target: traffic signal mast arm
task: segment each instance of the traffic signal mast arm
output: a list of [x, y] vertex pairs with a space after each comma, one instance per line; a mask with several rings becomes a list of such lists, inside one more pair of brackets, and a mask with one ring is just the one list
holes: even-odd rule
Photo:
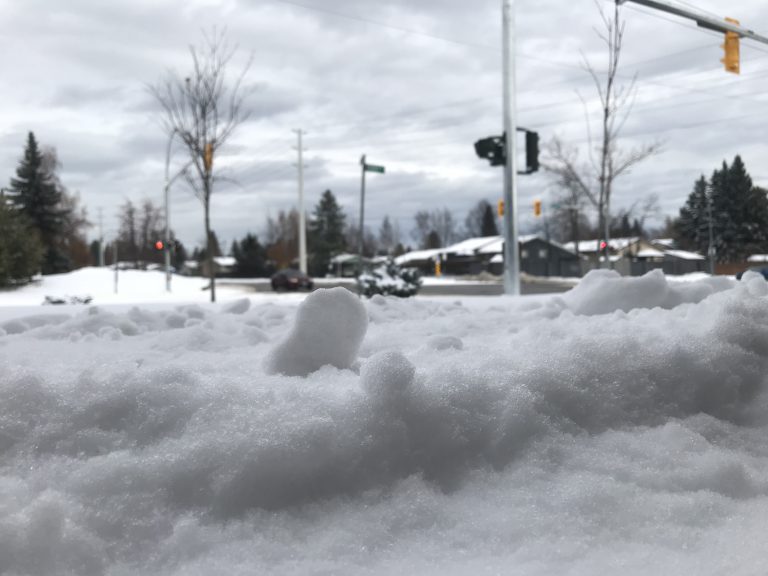
[[707, 29], [725, 33], [729, 32], [737, 34], [741, 37], [748, 38], [768, 45], [768, 37], [758, 34], [753, 31], [733, 23], [719, 20], [706, 15], [698, 13], [676, 6], [670, 2], [662, 0], [615, 0], [620, 5], [627, 2], [631, 2], [693, 20], [701, 27]]

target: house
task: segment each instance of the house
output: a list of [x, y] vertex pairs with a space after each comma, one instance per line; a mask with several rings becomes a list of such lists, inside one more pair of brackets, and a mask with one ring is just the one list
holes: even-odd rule
[[[473, 275], [485, 272], [500, 275], [503, 271], [503, 260], [504, 240], [503, 236], [487, 236], [468, 239], [444, 248], [409, 252], [394, 260], [400, 266], [417, 268], [425, 274], [434, 274], [435, 264], [440, 261], [442, 273], [453, 275]], [[567, 276], [580, 276], [581, 268], [579, 257], [558, 244], [533, 235], [519, 237], [521, 271], [532, 275]]]
[[[219, 256], [213, 258], [216, 274], [216, 276], [227, 276], [233, 273], [236, 266], [236, 258], [229, 256]], [[195, 260], [186, 260], [181, 270], [181, 274], [187, 276], [208, 276], [206, 262], [199, 262]]]
[[[533, 276], [578, 277], [581, 276], [581, 258], [574, 253], [558, 243], [535, 235], [525, 235], [519, 237], [520, 254], [520, 271]], [[504, 239], [500, 236], [497, 242], [484, 246], [480, 251], [486, 254], [492, 254], [489, 264], [488, 271], [495, 274], [502, 274], [504, 261], [503, 255], [504, 245]]]
[[[357, 273], [358, 254], [342, 253], [331, 258], [328, 269], [328, 276], [343, 277], [356, 277]], [[385, 263], [389, 258], [386, 256], [377, 256], [372, 258], [362, 257], [362, 265], [365, 270]]]

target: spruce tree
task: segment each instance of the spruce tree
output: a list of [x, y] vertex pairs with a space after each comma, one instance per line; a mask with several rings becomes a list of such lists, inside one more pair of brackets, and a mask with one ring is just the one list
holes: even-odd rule
[[14, 208], [26, 217], [32, 228], [38, 232], [43, 245], [44, 255], [41, 273], [46, 274], [64, 272], [69, 269], [69, 263], [61, 246], [64, 221], [66, 214], [61, 205], [62, 195], [53, 172], [54, 167], [44, 166], [43, 157], [33, 133], [29, 132], [24, 155], [16, 170], [16, 178], [12, 178], [10, 183], [9, 198]]
[[241, 242], [233, 241], [232, 254], [236, 261], [235, 272], [235, 276], [245, 278], [262, 277], [267, 276], [270, 270], [267, 265], [267, 256], [265, 247], [261, 245], [256, 235], [248, 233]]
[[489, 203], [485, 202], [483, 210], [481, 229], [481, 234], [483, 237], [492, 236], [496, 236], [499, 234], [496, 222], [496, 218], [493, 209]]
[[319, 276], [325, 275], [332, 257], [344, 251], [345, 247], [344, 231], [345, 227], [345, 216], [334, 195], [330, 190], [326, 190], [315, 208], [309, 224], [310, 258], [309, 268], [312, 275]]
[[703, 175], [695, 182], [693, 191], [689, 195], [685, 205], [680, 210], [680, 215], [674, 225], [677, 240], [681, 247], [686, 249], [705, 253], [708, 246], [708, 227], [709, 223], [708, 200], [708, 184], [706, 179]]
[[711, 213], [714, 243], [718, 262], [741, 262], [752, 254], [768, 252], [768, 197], [765, 190], [754, 186], [740, 156], [736, 156], [731, 166], [724, 162], [721, 169], [714, 171], [708, 184], [703, 175], [695, 186], [675, 224], [677, 237], [683, 247], [706, 253], [709, 241], [709, 222], [710, 216], [708, 203], [711, 199]]
[[43, 253], [43, 249], [37, 232], [29, 224], [25, 216], [10, 206], [0, 193], [0, 288], [27, 282], [31, 277], [39, 271]]

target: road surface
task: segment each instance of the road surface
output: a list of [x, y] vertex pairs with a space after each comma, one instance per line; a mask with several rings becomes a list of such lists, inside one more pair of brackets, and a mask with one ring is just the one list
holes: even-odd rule
[[[499, 295], [503, 294], [503, 284], [499, 282], [468, 282], [464, 283], [458, 281], [435, 284], [429, 283], [421, 287], [418, 295], [429, 296], [472, 296]], [[522, 295], [531, 294], [560, 293], [565, 292], [573, 287], [573, 284], [548, 280], [532, 282], [523, 280], [521, 284], [521, 291]], [[271, 292], [272, 290], [268, 279], [223, 279], [217, 279], [217, 284], [238, 287], [255, 292]], [[324, 278], [315, 280], [315, 288], [327, 288], [342, 286], [351, 290], [356, 290], [354, 279], [336, 279]]]

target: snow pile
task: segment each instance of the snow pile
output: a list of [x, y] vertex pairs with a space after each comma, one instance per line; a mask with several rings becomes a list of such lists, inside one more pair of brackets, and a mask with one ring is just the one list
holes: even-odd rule
[[762, 536], [768, 511], [768, 284], [757, 274], [738, 282], [670, 285], [655, 273], [633, 280], [598, 274], [588, 276], [585, 289], [550, 298], [488, 298], [457, 301], [375, 297], [364, 303], [342, 289], [314, 292], [299, 308], [254, 300], [220, 306], [182, 306], [154, 311], [139, 307], [121, 313], [92, 307], [67, 316], [20, 318], [0, 338], [0, 573], [21, 574], [436, 574], [758, 574], [768, 559]]

